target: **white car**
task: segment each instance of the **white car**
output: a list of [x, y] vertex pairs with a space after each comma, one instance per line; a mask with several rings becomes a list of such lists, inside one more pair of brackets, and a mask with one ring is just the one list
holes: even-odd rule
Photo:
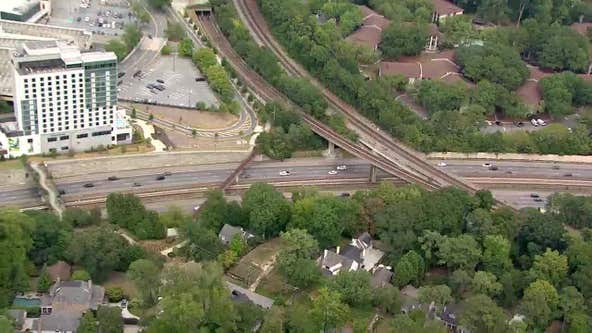
[[289, 176], [291, 174], [290, 171], [286, 170], [283, 170], [279, 172], [279, 175], [282, 176]]
[[538, 123], [536, 119], [531, 119], [530, 123], [531, 121], [531, 123], [534, 127], [538, 127]]
[[338, 171], [336, 170], [331, 170], [327, 173], [330, 175], [334, 175], [338, 174]]
[[447, 163], [443, 162], [439, 162], [438, 165], [440, 167], [446, 167], [447, 165]]
[[492, 166], [492, 164], [490, 163], [483, 163], [482, 166], [488, 168]]
[[90, 21], [90, 17], [86, 16], [84, 19], [85, 22], [89, 22]]
[[542, 126], [546, 126], [547, 124], [544, 120], [540, 119], [537, 119], [536, 121], [538, 125]]
[[347, 166], [345, 165], [340, 165], [336, 167], [336, 170], [342, 171], [347, 170]]

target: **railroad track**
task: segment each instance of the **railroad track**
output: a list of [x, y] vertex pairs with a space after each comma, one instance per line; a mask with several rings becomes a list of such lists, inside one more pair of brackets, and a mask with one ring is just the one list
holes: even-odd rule
[[369, 162], [388, 173], [410, 183], [417, 183], [430, 190], [436, 189], [443, 186], [428, 177], [427, 179], [403, 169], [396, 163], [391, 160], [378, 156], [377, 154], [358, 144], [351, 142], [335, 132], [325, 124], [315, 119], [303, 111], [280, 92], [273, 87], [258, 74], [252, 70], [234, 50], [217, 26], [209, 17], [205, 16], [198, 17], [193, 14], [209, 37], [211, 41], [216, 43], [218, 51], [231, 63], [237, 73], [245, 83], [255, 89], [261, 98], [266, 101], [270, 101], [275, 100], [284, 102], [300, 112], [304, 120], [311, 128], [316, 133], [352, 154]]
[[332, 106], [344, 114], [355, 131], [363, 138], [368, 138], [374, 141], [365, 143], [378, 152], [377, 145], [383, 145], [386, 149], [382, 154], [385, 159], [396, 160], [400, 167], [408, 172], [414, 173], [429, 180], [435, 180], [442, 185], [453, 185], [473, 193], [478, 189], [471, 184], [444, 172], [427, 163], [425, 155], [416, 152], [395, 140], [391, 136], [379, 131], [377, 126], [361, 115], [352, 107], [327, 89], [306, 71], [287, 56], [282, 48], [272, 36], [271, 32], [265, 25], [265, 21], [257, 6], [256, 0], [234, 0], [237, 9], [241, 11], [246, 19], [248, 28], [276, 55], [287, 72], [292, 75], [306, 78], [319, 89]]

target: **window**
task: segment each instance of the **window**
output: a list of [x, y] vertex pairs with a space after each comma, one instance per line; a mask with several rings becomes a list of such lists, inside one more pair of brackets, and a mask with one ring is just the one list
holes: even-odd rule
[[87, 138], [88, 137], [88, 133], [83, 133], [85, 134], [78, 134], [77, 137], [79, 139], [83, 138]]
[[26, 141], [29, 143], [33, 143], [33, 139], [31, 138], [30, 138]]
[[64, 135], [66, 136], [61, 136], [60, 139], [60, 141], [67, 140], [69, 139], [69, 135]]
[[47, 141], [49, 142], [53, 142], [57, 141], [57, 137], [50, 137], [52, 138], [48, 138]]
[[65, 146], [61, 147], [61, 149], [62, 151], [67, 150], [70, 148], [68, 146]]

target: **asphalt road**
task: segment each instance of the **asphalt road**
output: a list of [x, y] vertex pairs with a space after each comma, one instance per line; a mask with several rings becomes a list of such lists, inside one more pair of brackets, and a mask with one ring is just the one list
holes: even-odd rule
[[11, 206], [20, 207], [41, 205], [41, 198], [37, 190], [33, 188], [21, 188], [17, 189], [11, 188], [5, 189], [0, 189], [0, 206]]
[[[586, 164], [564, 163], [534, 162], [510, 161], [501, 161], [465, 160], [445, 160], [446, 166], [440, 167], [460, 176], [471, 177], [501, 177], [508, 178], [515, 177], [530, 178], [553, 179], [579, 179], [592, 180], [592, 165]], [[491, 170], [482, 164], [489, 163], [498, 167], [498, 170]], [[435, 160], [431, 161], [436, 165], [441, 161]]]

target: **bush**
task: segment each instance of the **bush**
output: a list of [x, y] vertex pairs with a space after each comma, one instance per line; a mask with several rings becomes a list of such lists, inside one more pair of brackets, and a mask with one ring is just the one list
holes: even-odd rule
[[187, 57], [191, 57], [193, 53], [194, 46], [192, 40], [188, 38], [184, 38], [179, 44], [178, 48], [178, 52], [180, 56]]
[[124, 292], [124, 290], [120, 287], [109, 287], [108, 289], [107, 287], [105, 292], [107, 297], [109, 301], [110, 302], [114, 303], [119, 302], [125, 297]]
[[85, 270], [75, 270], [72, 275], [71, 278], [73, 280], [77, 280], [86, 281], [91, 280], [90, 274]]
[[[97, 217], [96, 212], [93, 214], [85, 210], [78, 208], [67, 208], [64, 212], [62, 217], [63, 221], [75, 227], [82, 227], [100, 223], [100, 215]], [[98, 213], [100, 214], [100, 210]]]
[[165, 44], [161, 50], [161, 54], [164, 55], [170, 55], [172, 51], [171, 45], [170, 47], [168, 44], [166, 46]]
[[115, 53], [118, 60], [119, 61], [123, 60], [128, 53], [129, 51], [128, 47], [122, 42], [121, 41], [117, 39], [113, 39], [108, 42], [105, 47], [106, 52], [107, 51], [113, 52]]

